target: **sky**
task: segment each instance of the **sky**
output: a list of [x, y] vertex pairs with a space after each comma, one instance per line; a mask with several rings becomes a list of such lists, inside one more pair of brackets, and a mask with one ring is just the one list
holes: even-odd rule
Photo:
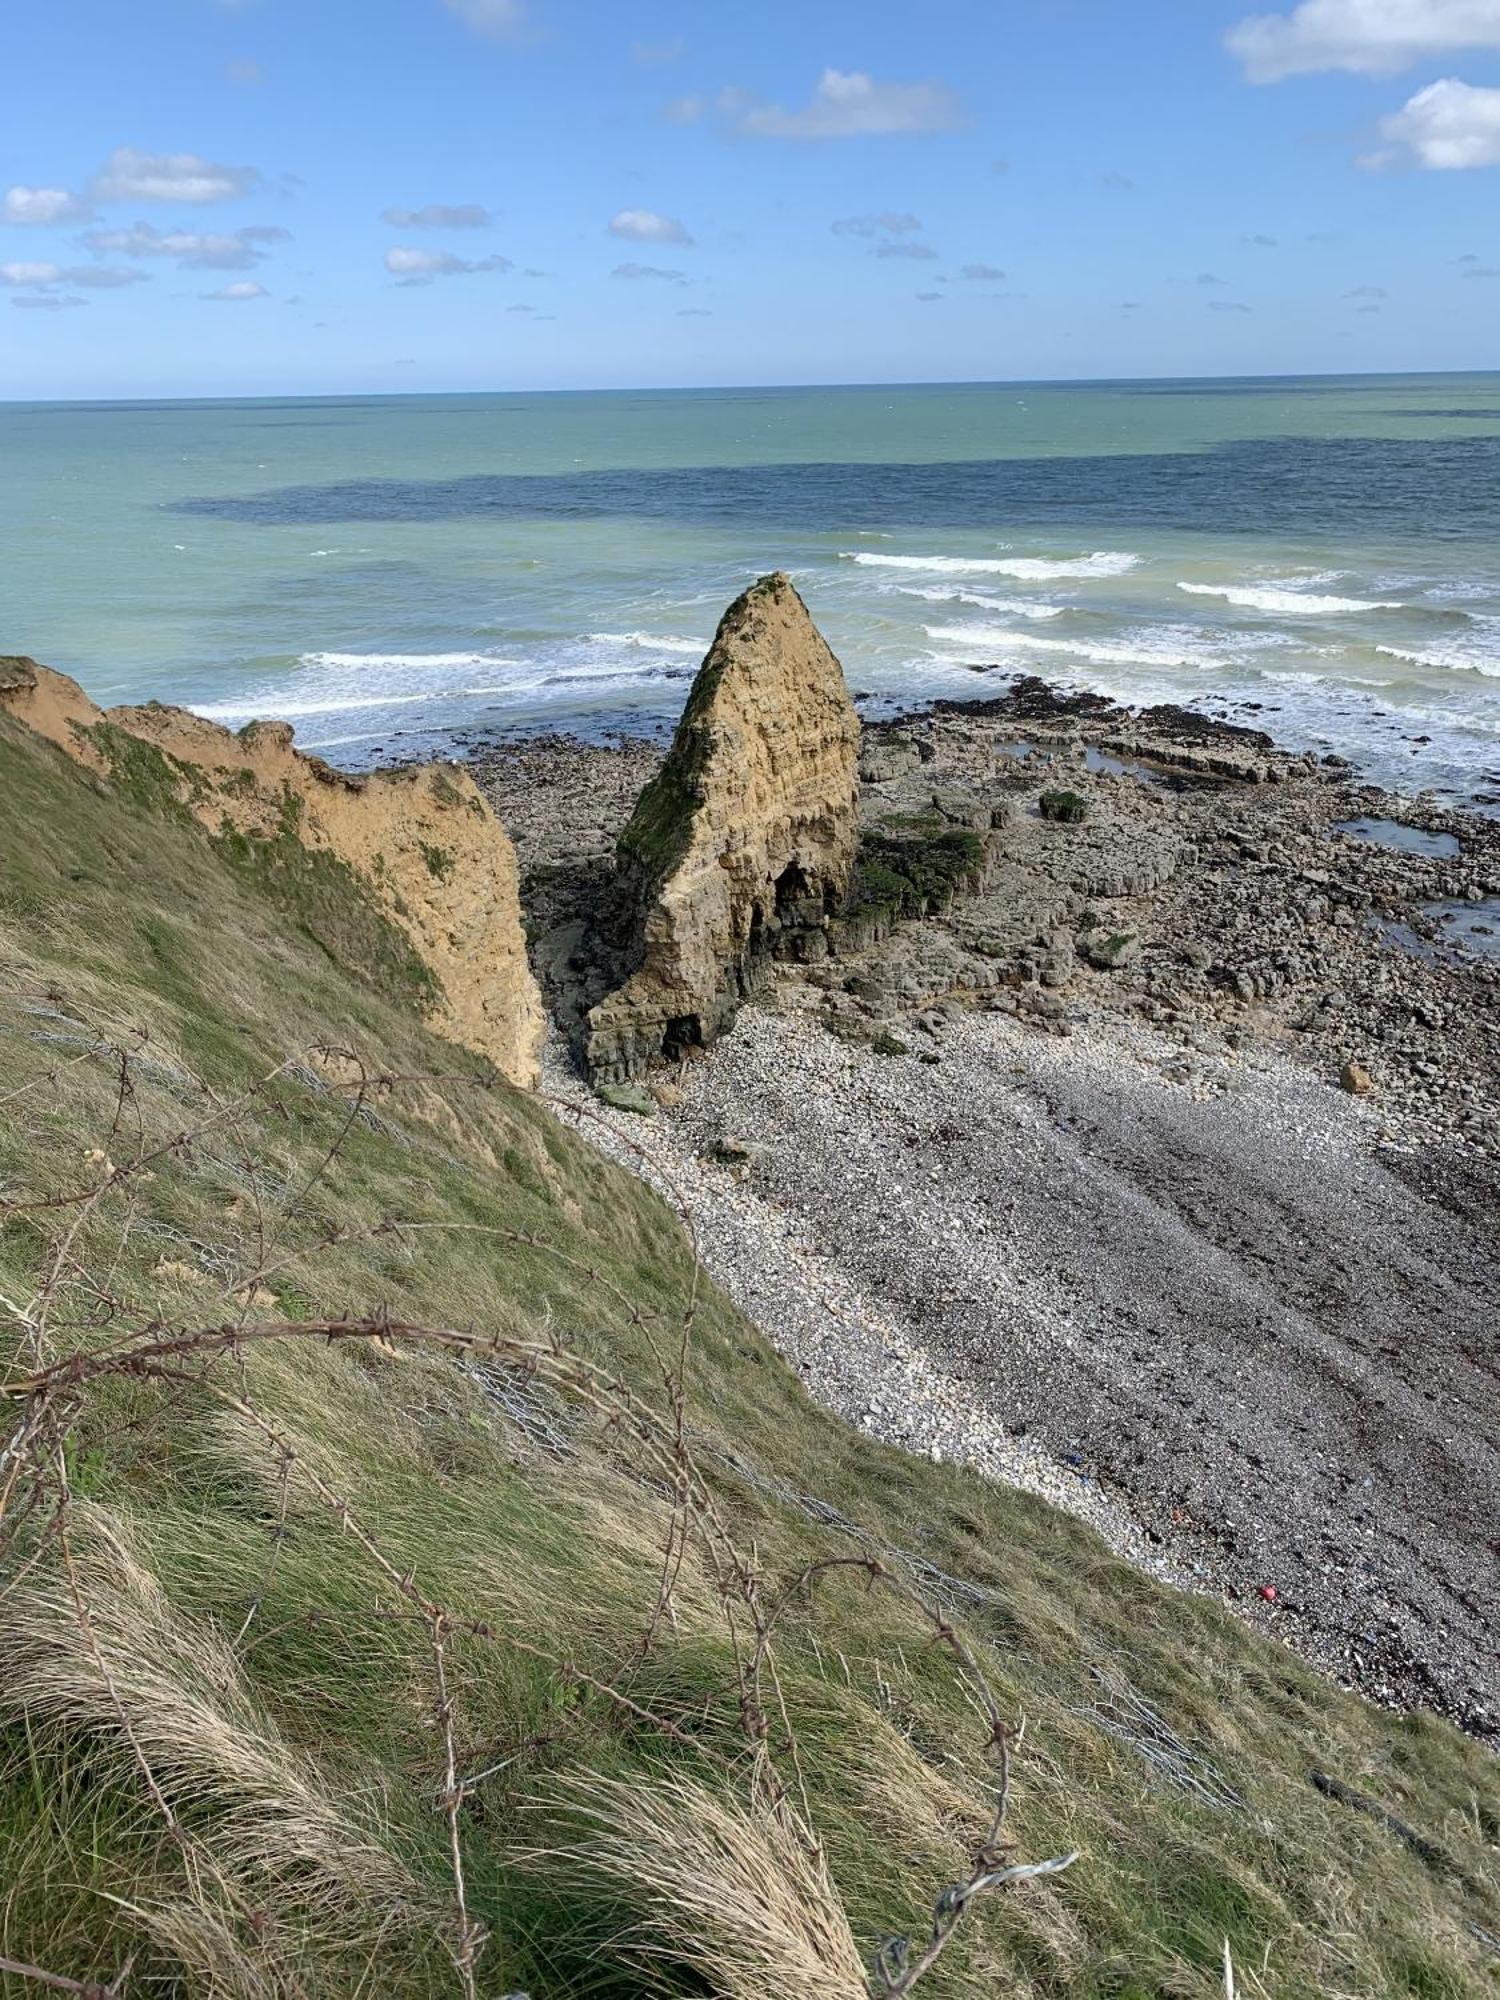
[[108, 0], [48, 0], [7, 20], [0, 172], [0, 400], [1448, 370], [1500, 367], [1500, 0], [1304, 0], [1259, 11], [1215, 0], [764, 0], [753, 9], [686, 0]]

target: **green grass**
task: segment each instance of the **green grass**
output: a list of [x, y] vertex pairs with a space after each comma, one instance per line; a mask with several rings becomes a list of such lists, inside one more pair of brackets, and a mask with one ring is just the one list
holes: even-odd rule
[[[530, 1099], [421, 1027], [413, 983], [380, 958], [346, 969], [338, 941], [363, 935], [353, 878], [326, 885], [333, 909], [314, 927], [273, 871], [244, 864], [134, 786], [114, 792], [0, 719], [0, 1197], [61, 1193], [194, 1131], [93, 1206], [63, 1261], [46, 1332], [53, 1353], [97, 1350], [148, 1322], [170, 1331], [221, 1324], [245, 1307], [234, 1280], [268, 1266], [250, 1315], [290, 1322], [375, 1314], [520, 1342], [552, 1339], [665, 1409], [658, 1365], [697, 1295], [685, 1417], [727, 1533], [755, 1558], [767, 1603], [808, 1563], [852, 1548], [800, 1494], [980, 1594], [942, 1600], [1025, 1732], [1009, 1825], [1022, 1859], [1081, 1849], [1067, 1875], [976, 1906], [920, 1992], [1148, 2000], [1216, 1994], [1228, 1936], [1245, 1994], [1495, 1996], [1499, 1962], [1474, 1929], [1500, 1934], [1494, 1760], [1441, 1723], [1365, 1707], [1210, 1602], [1176, 1596], [1116, 1560], [1086, 1528], [1028, 1497], [881, 1447], [822, 1414], [756, 1331], [699, 1275], [678, 1218]], [[544, 1999], [725, 1992], [684, 1947], [643, 1973], [627, 1934], [648, 1912], [630, 1888], [534, 1854], [577, 1839], [576, 1787], [612, 1778], [654, 1796], [670, 1772], [744, 1799], [751, 1765], [720, 1590], [695, 1544], [654, 1644], [644, 1653], [672, 1512], [637, 1443], [561, 1388], [505, 1377], [522, 1429], [452, 1354], [413, 1345], [283, 1340], [227, 1357], [200, 1382], [110, 1378], [81, 1398], [67, 1447], [75, 1551], [91, 1616], [186, 1837], [171, 1839], [94, 1672], [55, 1548], [23, 1534], [0, 1595], [0, 1955], [76, 1979], [110, 1979], [131, 1958], [130, 2000], [213, 1993], [412, 1996], [459, 1992], [429, 1632], [306, 1480], [313, 1471], [428, 1598], [533, 1649], [457, 1630], [447, 1642], [459, 1769], [498, 1767], [459, 1812], [471, 1912], [487, 1927], [476, 1990]], [[837, 1571], [779, 1625], [780, 1684], [831, 1875], [865, 1956], [889, 1932], [923, 1933], [940, 1888], [963, 1875], [990, 1796], [983, 1727], [950, 1656], [906, 1601]], [[1094, 1720], [1102, 1673], [1127, 1685], [1216, 1767], [1243, 1805], [1215, 1809], [1172, 1789]], [[22, 1319], [79, 1212], [62, 1207], [0, 1218], [0, 1381], [34, 1365]], [[1429, 1866], [1378, 1821], [1314, 1790], [1315, 1767], [1381, 1801], [1446, 1857]], [[370, 1073], [425, 1079], [374, 1090], [351, 1121], [350, 1064], [313, 1046], [352, 1050]], [[299, 1454], [284, 1482], [275, 1447], [224, 1396], [252, 1406]], [[580, 1675], [614, 1686], [675, 1734], [608, 1699]], [[127, 1092], [100, 1035], [131, 1050]], [[789, 1773], [779, 1708], [767, 1747]], [[0, 1974], [5, 2000], [42, 1990]]]

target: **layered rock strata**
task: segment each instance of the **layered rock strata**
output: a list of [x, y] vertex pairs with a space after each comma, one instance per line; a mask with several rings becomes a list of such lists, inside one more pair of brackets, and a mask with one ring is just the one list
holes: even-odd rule
[[384, 917], [408, 939], [427, 975], [423, 987], [430, 1026], [484, 1055], [512, 1082], [528, 1088], [537, 1081], [543, 1010], [526, 954], [515, 853], [507, 833], [462, 767], [427, 764], [353, 777], [295, 749], [289, 724], [257, 721], [236, 734], [186, 711], [154, 704], [101, 711], [72, 680], [23, 658], [0, 658], [0, 705], [105, 780], [131, 786], [159, 808], [194, 818], [214, 838], [270, 858], [287, 842], [353, 870]]
[[642, 794], [618, 847], [619, 894], [627, 978], [589, 1014], [587, 1056], [595, 1080], [619, 1082], [639, 1075], [655, 1060], [712, 1043], [776, 957], [814, 959], [827, 954], [827, 926], [848, 895], [857, 838], [859, 726], [840, 666], [786, 575], [763, 577], [729, 607], [697, 677], [668, 756]]

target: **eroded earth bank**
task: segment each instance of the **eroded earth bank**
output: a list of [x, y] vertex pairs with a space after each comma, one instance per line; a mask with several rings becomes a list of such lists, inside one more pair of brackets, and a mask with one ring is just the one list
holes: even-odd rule
[[[1266, 735], [1174, 710], [1130, 711], [1028, 680], [979, 684], [989, 698], [864, 727], [858, 747], [857, 856], [841, 893], [837, 709], [797, 738], [795, 630], [730, 669], [738, 715], [777, 767], [776, 713], [799, 750], [776, 780], [794, 804], [791, 845], [747, 819], [769, 810], [763, 772], [716, 793], [712, 715], [691, 746], [693, 786], [774, 876], [763, 904], [726, 899], [692, 832], [642, 855], [637, 796], [663, 769], [659, 746], [527, 738], [478, 751], [471, 769], [518, 845], [533, 960], [552, 1016], [551, 1079], [630, 1160], [687, 1192], [710, 1270], [795, 1361], [816, 1393], [874, 1433], [1020, 1481], [1084, 1513], [1135, 1558], [1220, 1595], [1369, 1694], [1437, 1708], [1485, 1735], [1500, 1730], [1495, 1653], [1500, 1498], [1496, 1154], [1500, 1146], [1500, 827], [1428, 799], [1399, 801], [1364, 789], [1344, 766], [1281, 753]], [[618, 994], [650, 988], [649, 1034], [621, 1043]], [[691, 990], [715, 955], [734, 992], [708, 1019]], [[718, 900], [706, 929], [682, 884], [706, 867]], [[582, 1080], [591, 1049], [602, 1104]]]

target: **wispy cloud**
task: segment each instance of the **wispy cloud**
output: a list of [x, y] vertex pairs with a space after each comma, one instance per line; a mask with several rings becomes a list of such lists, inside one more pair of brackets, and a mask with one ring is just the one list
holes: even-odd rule
[[1216, 313], [1229, 314], [1249, 315], [1254, 310], [1248, 305], [1240, 302], [1213, 300], [1208, 302], [1208, 309]]
[[522, 0], [443, 0], [447, 9], [476, 34], [484, 38], [494, 40], [515, 39], [526, 27], [526, 10]]
[[614, 278], [629, 281], [658, 281], [681, 285], [688, 283], [686, 273], [678, 269], [657, 266], [635, 262], [626, 262], [615, 266], [610, 275]]
[[694, 239], [681, 221], [673, 217], [649, 209], [629, 208], [618, 211], [607, 225], [609, 233], [623, 240], [646, 243], [691, 244]]
[[265, 298], [269, 296], [265, 287], [255, 281], [238, 281], [224, 286], [212, 292], [200, 295], [206, 299], [218, 302], [243, 303]]
[[1105, 189], [1113, 191], [1133, 191], [1136, 185], [1133, 178], [1116, 170], [1106, 170], [1098, 175], [1099, 184]]
[[921, 261], [935, 261], [939, 253], [927, 243], [905, 239], [881, 241], [874, 246], [872, 254], [879, 258]]
[[240, 198], [257, 190], [263, 176], [253, 167], [224, 165], [195, 154], [152, 154], [129, 146], [117, 148], [89, 184], [88, 192], [97, 203], [139, 201], [202, 205]]
[[384, 266], [401, 285], [421, 285], [441, 277], [511, 271], [514, 267], [511, 259], [496, 254], [475, 260], [464, 259], [451, 253], [410, 246], [394, 246], [385, 253]]
[[1253, 15], [1242, 20], [1227, 33], [1227, 43], [1253, 82], [1267, 83], [1304, 73], [1337, 69], [1367, 75], [1391, 74], [1420, 61], [1461, 49], [1500, 49], [1500, 0], [1304, 0], [1289, 12]]
[[917, 215], [906, 212], [884, 211], [847, 217], [836, 220], [830, 225], [832, 233], [871, 239], [882, 235], [897, 236], [920, 232], [922, 225]]
[[964, 280], [997, 282], [1005, 279], [1006, 273], [1003, 269], [981, 262], [964, 264], [961, 268], [960, 275]]
[[1363, 156], [1359, 164], [1373, 171], [1402, 163], [1437, 171], [1465, 170], [1500, 165], [1500, 88], [1473, 87], [1455, 78], [1445, 78], [1418, 92], [1397, 112], [1382, 120], [1380, 130], [1386, 148]]
[[1220, 276], [1211, 272], [1200, 272], [1197, 276], [1195, 281], [1198, 286], [1207, 288], [1222, 286], [1225, 282]]
[[149, 274], [132, 268], [99, 265], [61, 266], [51, 261], [19, 261], [0, 264], [0, 285], [14, 289], [49, 290], [61, 285], [90, 289], [120, 289], [146, 280]]
[[716, 106], [735, 132], [752, 139], [812, 142], [871, 137], [911, 137], [956, 130], [966, 121], [956, 94], [940, 82], [881, 82], [864, 71], [843, 71], [825, 68], [805, 105], [792, 109], [765, 102], [734, 88], [721, 93]]
[[15, 308], [54, 312], [85, 307], [88, 302], [82, 298], [43, 293], [13, 296], [10, 303]]
[[1344, 296], [1350, 299], [1363, 299], [1384, 300], [1388, 295], [1386, 288], [1371, 284], [1365, 284], [1350, 289]]
[[80, 196], [63, 189], [14, 185], [6, 191], [3, 207], [4, 220], [15, 225], [51, 226], [89, 219], [92, 210]]
[[1250, 247], [1265, 249], [1278, 248], [1278, 239], [1267, 234], [1257, 233], [1240, 237], [1241, 242]]
[[480, 204], [453, 204], [431, 203], [418, 208], [393, 206], [383, 211], [380, 219], [389, 226], [398, 228], [475, 229], [490, 226], [496, 218], [492, 211]]
[[269, 245], [290, 240], [290, 232], [281, 226], [267, 225], [250, 226], [231, 233], [163, 232], [144, 222], [127, 229], [96, 229], [86, 232], [81, 240], [87, 248], [99, 255], [118, 255], [138, 259], [157, 257], [170, 258], [184, 269], [246, 270], [264, 259]]
[[681, 37], [658, 43], [636, 41], [631, 45], [631, 60], [642, 67], [652, 67], [670, 64], [680, 59], [685, 54], [686, 44]]
[[698, 318], [714, 316], [711, 309], [700, 307], [677, 308], [675, 316]]

